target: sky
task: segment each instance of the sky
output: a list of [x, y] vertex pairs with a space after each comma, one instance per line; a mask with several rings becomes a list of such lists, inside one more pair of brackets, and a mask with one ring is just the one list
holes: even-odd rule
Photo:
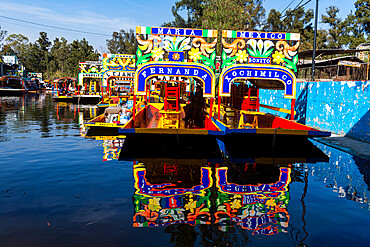
[[[101, 53], [107, 52], [106, 44], [106, 40], [110, 38], [113, 32], [123, 29], [133, 29], [137, 26], [159, 26], [166, 22], [173, 21], [173, 16], [171, 10], [176, 0], [93, 0], [86, 1], [78, 0], [66, 0], [62, 1], [56, 0], [19, 0], [15, 1], [7, 0], [0, 0], [0, 26], [2, 30], [8, 31], [8, 34], [22, 34], [28, 37], [32, 43], [39, 37], [39, 32], [46, 32], [50, 41], [58, 37], [65, 37], [70, 42], [77, 39], [80, 40], [84, 38], [97, 49]], [[340, 8], [339, 16], [343, 19], [349, 14], [351, 10], [354, 11], [354, 4], [355, 0], [319, 0], [319, 16], [325, 13], [325, 9], [329, 6], [334, 5]], [[291, 3], [289, 8], [294, 9], [302, 0], [264, 0], [264, 7], [266, 10], [266, 17], [272, 8], [281, 12]], [[314, 10], [316, 0], [312, 0], [305, 6]], [[49, 26], [60, 27], [66, 29], [72, 29], [77, 31], [71, 31], [56, 29]], [[35, 25], [28, 22], [38, 23], [46, 26]], [[320, 28], [326, 28], [321, 23]]]

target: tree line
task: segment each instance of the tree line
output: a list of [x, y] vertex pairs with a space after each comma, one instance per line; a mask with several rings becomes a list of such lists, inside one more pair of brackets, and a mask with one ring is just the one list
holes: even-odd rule
[[[312, 49], [314, 36], [313, 28], [314, 11], [310, 9], [305, 9], [303, 5], [287, 10], [283, 13], [273, 8], [266, 16], [266, 11], [263, 6], [263, 0], [178, 0], [172, 7], [174, 20], [162, 24], [162, 26], [186, 28], [197, 28], [223, 30], [253, 30], [271, 32], [293, 32], [301, 34], [301, 41], [300, 50]], [[16, 54], [28, 71], [42, 72], [49, 78], [63, 76], [69, 76], [76, 77], [78, 73], [78, 61], [85, 61], [98, 60], [100, 55], [86, 39], [76, 40], [70, 43], [64, 38], [57, 38], [51, 43], [45, 32], [41, 32], [39, 38], [32, 44], [28, 38], [21, 34], [13, 34], [6, 37], [3, 51], [12, 51]], [[344, 20], [339, 17], [339, 8], [334, 6], [328, 7], [325, 13], [321, 15], [321, 23], [326, 25], [327, 29], [318, 30], [317, 39], [317, 49], [356, 48], [359, 44], [367, 42], [370, 31], [370, 0], [358, 0], [354, 3], [355, 11], [351, 11]], [[113, 53], [135, 54], [136, 50], [135, 43], [136, 39], [134, 30], [122, 30], [118, 32], [113, 32], [112, 37], [106, 41], [108, 52]], [[6, 32], [2, 31], [0, 41], [5, 37]]]
[[54, 39], [53, 42], [50, 42], [45, 32], [40, 32], [39, 38], [33, 43], [29, 41], [28, 37], [21, 34], [12, 34], [5, 38], [5, 44], [3, 48], [3, 53], [15, 53], [27, 71], [36, 72], [40, 72], [44, 74], [44, 78], [52, 79], [55, 77], [62, 77], [67, 76], [76, 78], [79, 72], [78, 61], [94, 61], [98, 60], [100, 55], [86, 39], [76, 40], [70, 43], [63, 37]]

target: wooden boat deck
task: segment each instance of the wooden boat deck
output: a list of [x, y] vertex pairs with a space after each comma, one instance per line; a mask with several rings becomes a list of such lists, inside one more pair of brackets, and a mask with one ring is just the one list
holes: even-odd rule
[[252, 134], [283, 135], [293, 135], [312, 136], [310, 137], [319, 136], [330, 136], [330, 132], [326, 132], [318, 130], [302, 124], [267, 113], [256, 111], [242, 111], [235, 109], [231, 111], [222, 113], [220, 121], [216, 120], [217, 126], [224, 131], [229, 134]]

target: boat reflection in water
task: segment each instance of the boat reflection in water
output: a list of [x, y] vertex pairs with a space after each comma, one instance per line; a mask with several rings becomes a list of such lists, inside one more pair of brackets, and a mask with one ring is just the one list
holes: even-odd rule
[[287, 206], [289, 202], [289, 195], [288, 186], [290, 182], [290, 166], [283, 166], [256, 164], [232, 164], [228, 165], [216, 163], [211, 163], [206, 160], [143, 160], [134, 166], [135, 188], [135, 193], [133, 197], [134, 209], [133, 223], [134, 227], [143, 227], [164, 226], [182, 223], [186, 223], [193, 226], [201, 224], [209, 225], [213, 224], [221, 231], [228, 231], [232, 226], [253, 231], [253, 234], [274, 234], [287, 231], [283, 230], [288, 227], [289, 217]]
[[[125, 139], [124, 138], [110, 137], [112, 138], [106, 137], [104, 137], [103, 141], [102, 139], [102, 144], [104, 156], [103, 157], [103, 161], [118, 160], [119, 155], [123, 145]], [[100, 138], [96, 138], [97, 140]]]
[[[217, 159], [179, 159], [147, 158], [136, 158], [133, 167], [133, 171], [135, 183], [133, 224], [134, 227], [144, 227], [167, 226], [171, 228], [167, 232], [173, 232], [173, 225], [179, 226], [185, 224], [192, 226], [198, 225], [203, 226], [202, 231], [230, 234], [236, 231], [245, 235], [250, 231], [255, 235], [271, 235], [286, 232], [289, 225], [289, 214], [287, 209], [289, 202], [289, 185], [291, 181], [291, 164], [303, 161], [303, 153], [298, 157], [281, 157], [277, 160], [270, 157], [264, 157], [260, 155], [257, 157]], [[324, 154], [318, 152], [317, 148], [312, 147], [308, 155], [312, 155], [312, 149], [315, 156], [307, 156], [304, 161], [327, 161], [328, 157]], [[208, 230], [203, 229], [205, 225]]]
[[251, 230], [253, 235], [263, 234], [268, 235], [276, 234], [280, 232], [286, 232], [286, 228], [288, 227], [289, 217], [287, 206], [289, 202], [289, 193], [288, 186], [291, 180], [290, 177], [291, 170], [290, 166], [282, 167], [273, 165], [255, 164], [236, 164], [231, 167], [222, 167], [216, 168], [216, 184], [218, 188], [218, 196], [216, 202], [217, 212], [214, 214], [215, 218], [215, 224], [219, 224], [219, 229], [223, 231], [227, 231], [229, 227], [233, 227], [237, 225], [244, 229]]
[[181, 223], [186, 223], [193, 226], [197, 224], [211, 224], [211, 203], [210, 198], [211, 192], [210, 190], [213, 185], [212, 172], [212, 168], [207, 166], [207, 161], [199, 160], [147, 160], [134, 166], [135, 186], [136, 190], [133, 198], [135, 210], [133, 218], [133, 227], [164, 226]]
[[[289, 222], [288, 204], [290, 199], [289, 192], [289, 185], [291, 181], [291, 171], [295, 162], [310, 163], [328, 161], [328, 157], [319, 149], [309, 141], [304, 143], [304, 149], [299, 152], [281, 152], [277, 154], [273, 151], [263, 152], [238, 152], [237, 148], [222, 156], [217, 145], [211, 145], [192, 156], [193, 150], [185, 147], [179, 148], [167, 146], [161, 149], [162, 144], [157, 142], [156, 152], [147, 152], [146, 148], [138, 148], [132, 149], [133, 144], [138, 145], [148, 143], [133, 139], [114, 137], [93, 137], [103, 141], [104, 160], [110, 160], [115, 159], [133, 162], [133, 170], [135, 191], [133, 197], [133, 227], [166, 227], [165, 232], [171, 233], [179, 243], [185, 241], [182, 237], [191, 236], [196, 239], [197, 231], [201, 231], [202, 239], [211, 234], [212, 239], [206, 240], [214, 243], [220, 241], [232, 242], [235, 236], [241, 236], [248, 240], [248, 231], [253, 235], [273, 235], [284, 232], [288, 232]], [[172, 154], [167, 153], [169, 149], [176, 150]], [[183, 235], [182, 232], [193, 233]], [[182, 138], [182, 144], [187, 139]]]

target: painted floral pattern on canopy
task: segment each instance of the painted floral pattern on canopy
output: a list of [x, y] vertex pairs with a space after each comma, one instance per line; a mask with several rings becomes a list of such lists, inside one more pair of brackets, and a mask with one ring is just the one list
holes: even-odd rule
[[103, 65], [103, 71], [113, 70], [128, 71], [134, 71], [135, 69], [135, 64], [136, 60], [134, 55], [124, 54], [103, 54], [102, 67]]
[[276, 65], [283, 66], [297, 73], [298, 54], [298, 50], [300, 43], [300, 35], [293, 33], [270, 33], [251, 31], [236, 31], [222, 30], [222, 52], [221, 56], [222, 62], [221, 69], [224, 69], [234, 64], [245, 64]]
[[97, 61], [86, 61], [84, 62], [79, 62], [79, 73], [83, 73], [87, 74], [89, 73], [94, 74], [98, 74], [102, 73], [102, 69], [103, 70], [101, 62]]
[[162, 61], [185, 62], [192, 62], [201, 63], [215, 70], [217, 35], [217, 30], [189, 29], [158, 27], [148, 27], [138, 26], [136, 30], [138, 46], [137, 53], [137, 66], [139, 67], [151, 61]]

